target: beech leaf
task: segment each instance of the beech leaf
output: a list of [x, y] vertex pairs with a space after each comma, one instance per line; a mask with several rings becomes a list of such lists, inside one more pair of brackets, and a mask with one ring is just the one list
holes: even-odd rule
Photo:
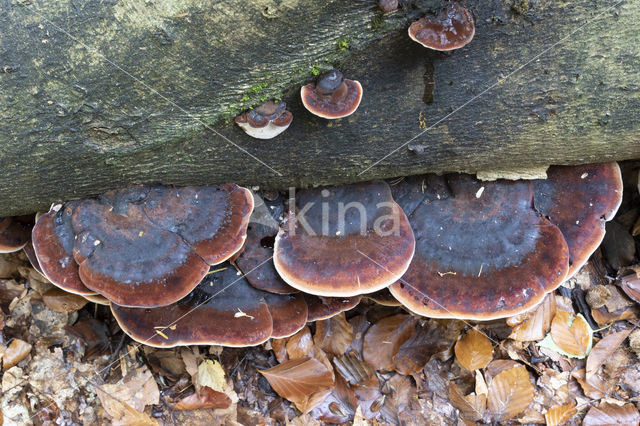
[[534, 393], [534, 389], [530, 381], [529, 374], [524, 366], [522, 365], [505, 370], [497, 374], [492, 380], [489, 386], [487, 399], [488, 407], [494, 420], [499, 421], [504, 421], [512, 418], [525, 411], [533, 399]]
[[303, 403], [313, 394], [326, 388], [332, 388], [334, 385], [334, 377], [325, 364], [314, 358], [303, 357], [303, 358], [293, 359], [266, 370], [258, 370], [267, 380], [275, 391], [282, 397], [295, 403]]
[[550, 408], [545, 415], [545, 419], [547, 426], [557, 426], [567, 421], [576, 414], [577, 411], [575, 407], [575, 404], [571, 403], [572, 404], [558, 405]]
[[493, 347], [488, 337], [480, 331], [474, 328], [469, 330], [456, 344], [454, 349], [456, 358], [461, 365], [468, 370], [472, 371], [483, 368], [489, 364], [493, 358]]
[[587, 382], [596, 373], [597, 373], [600, 367], [618, 348], [629, 335], [633, 329], [629, 329], [618, 332], [609, 334], [600, 340], [593, 348], [589, 354], [586, 364], [586, 376]]
[[316, 331], [314, 336], [314, 340], [317, 345], [326, 352], [335, 355], [340, 355], [344, 354], [347, 348], [352, 343], [354, 336], [353, 326], [347, 322], [344, 312], [342, 312], [337, 315], [325, 320], [316, 321]]
[[174, 407], [175, 410], [191, 410], [209, 408], [213, 409], [224, 408], [228, 408], [231, 404], [231, 400], [228, 396], [221, 392], [216, 391], [207, 386], [202, 386], [198, 392], [184, 398], [179, 401]]
[[637, 425], [640, 421], [640, 414], [637, 409], [633, 404], [618, 405], [610, 403], [603, 403], [596, 407], [592, 407], [587, 413], [583, 421], [583, 426], [608, 425], [614, 424], [629, 425]]
[[364, 337], [363, 350], [363, 359], [375, 369], [381, 371], [390, 371], [394, 369], [393, 356], [397, 354], [402, 344], [410, 338], [414, 331], [416, 320], [408, 315], [404, 314], [399, 314], [383, 318], [368, 329]]

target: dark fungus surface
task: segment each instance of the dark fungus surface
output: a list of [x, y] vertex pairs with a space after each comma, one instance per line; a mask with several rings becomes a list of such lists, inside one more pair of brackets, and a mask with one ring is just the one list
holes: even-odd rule
[[[409, 214], [409, 219], [416, 238], [416, 253], [405, 275], [390, 287], [392, 295], [413, 312], [430, 317], [486, 320], [509, 316], [527, 310], [541, 301], [545, 294], [555, 289], [565, 278], [568, 268], [568, 249], [559, 229], [533, 209], [533, 190], [531, 182], [481, 182], [468, 175], [451, 175], [444, 177], [424, 178], [422, 182], [418, 181], [414, 191], [405, 191], [406, 206], [400, 196], [399, 201]], [[415, 199], [419, 193], [425, 194], [416, 206]]]
[[407, 218], [402, 210], [393, 200], [389, 187], [384, 181], [303, 190], [297, 193], [295, 211], [290, 213], [277, 236], [275, 243], [274, 266], [285, 282], [301, 291], [325, 297], [348, 297], [380, 290], [398, 279], [405, 271], [413, 255], [414, 249], [414, 238]]
[[271, 139], [286, 130], [293, 120], [293, 116], [290, 112], [286, 110], [286, 103], [282, 101], [277, 102], [271, 101], [267, 101], [253, 109], [239, 115], [235, 118], [235, 122], [249, 135], [255, 138], [262, 139]]
[[54, 205], [50, 211], [40, 216], [32, 232], [32, 243], [35, 256], [35, 260], [44, 276], [55, 285], [69, 292], [82, 295], [90, 295], [97, 293], [87, 288], [80, 278], [78, 266], [73, 257], [73, 251], [75, 240], [75, 235], [72, 225], [72, 215], [77, 202], [67, 202], [69, 203]]
[[320, 76], [315, 84], [309, 84], [301, 88], [301, 94], [302, 102], [306, 109], [315, 115], [328, 119], [336, 119], [345, 117], [354, 113], [362, 100], [363, 90], [361, 85], [358, 81], [345, 79], [340, 71], [332, 70]]
[[428, 48], [436, 50], [445, 51], [461, 48], [471, 41], [475, 33], [475, 27], [473, 18], [470, 12], [456, 2], [452, 2], [435, 16], [428, 16], [416, 21], [411, 24], [408, 31], [410, 38]]
[[303, 293], [303, 294], [308, 306], [308, 321], [311, 322], [330, 318], [342, 312], [352, 309], [357, 306], [361, 299], [361, 296], [345, 297], [321, 297]]
[[158, 308], [125, 308], [112, 303], [111, 310], [123, 330], [135, 340], [148, 345], [159, 347], [169, 347], [194, 344], [219, 345], [239, 347], [257, 345], [269, 339], [273, 331], [273, 321], [268, 306], [263, 297], [264, 293], [251, 287], [242, 276], [231, 265], [208, 273], [202, 282], [186, 297], [171, 305]]
[[598, 247], [605, 235], [605, 222], [611, 220], [622, 202], [623, 186], [621, 172], [617, 163], [599, 163], [576, 166], [552, 166], [547, 170], [548, 179], [534, 180], [534, 204], [537, 210], [546, 217], [562, 231], [568, 246], [570, 258], [569, 277], [574, 275], [587, 261], [590, 256]]
[[121, 306], [157, 307], [169, 305], [187, 295], [202, 279], [211, 265], [223, 262], [240, 249], [246, 237], [246, 228], [253, 205], [253, 197], [249, 191], [234, 185], [225, 185], [218, 187], [188, 187], [176, 188], [156, 186], [140, 186], [106, 193], [97, 200], [92, 199], [79, 202], [72, 216], [73, 231], [76, 235], [73, 255], [79, 266], [79, 274], [83, 284]]
[[26, 216], [12, 216], [0, 218], [0, 253], [5, 253], [18, 251], [24, 247], [30, 238], [31, 230], [33, 226], [33, 216], [28, 215]]

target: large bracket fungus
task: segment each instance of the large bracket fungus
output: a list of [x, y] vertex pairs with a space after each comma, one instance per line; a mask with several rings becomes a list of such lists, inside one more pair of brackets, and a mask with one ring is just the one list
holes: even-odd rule
[[343, 75], [340, 71], [332, 70], [320, 76], [315, 84], [309, 84], [301, 88], [301, 96], [303, 104], [308, 111], [320, 117], [327, 119], [336, 119], [346, 117], [354, 113], [358, 107], [362, 99], [363, 91], [361, 84], [355, 80], [344, 79]]
[[[253, 198], [249, 190], [233, 185], [224, 185], [219, 187], [191, 187], [173, 188], [158, 186], [140, 186], [106, 193], [98, 199], [91, 199], [69, 203], [62, 209], [56, 208], [41, 217], [33, 231], [33, 242], [36, 255], [45, 275], [54, 283], [67, 290], [82, 294], [99, 293], [121, 306], [153, 307], [169, 305], [186, 296], [203, 278], [211, 265], [224, 262], [241, 248], [246, 236], [246, 229], [253, 206]], [[69, 257], [70, 249], [78, 271]], [[88, 292], [79, 286], [78, 282], [87, 288]]]
[[[452, 175], [445, 177], [430, 177], [431, 184], [425, 182], [407, 183], [412, 189], [398, 189], [404, 196], [397, 197], [399, 203], [406, 209], [416, 240], [416, 254], [405, 275], [389, 288], [393, 296], [414, 313], [430, 317], [486, 320], [510, 316], [528, 309], [540, 302], [545, 294], [553, 290], [564, 281], [568, 268], [568, 248], [559, 229], [533, 209], [533, 188], [531, 182], [480, 182], [467, 175]], [[419, 194], [421, 199], [416, 203]]]
[[605, 222], [611, 220], [617, 211], [622, 201], [623, 185], [621, 171], [617, 163], [600, 163], [577, 166], [551, 166], [547, 172], [548, 178], [534, 181], [534, 203], [536, 208], [562, 231], [569, 248], [570, 262], [568, 277], [573, 276], [586, 262], [602, 241], [605, 234]]
[[160, 347], [169, 347], [193, 344], [214, 344], [237, 347], [258, 345], [272, 337], [281, 338], [294, 334], [305, 326], [307, 319], [307, 308], [302, 295], [279, 295], [263, 292], [250, 286], [242, 275], [228, 264], [226, 266], [210, 272], [200, 284], [186, 297], [171, 305], [151, 309], [122, 307], [112, 303], [111, 308], [114, 315], [123, 330], [135, 340], [148, 345]]
[[410, 263], [414, 250], [414, 239], [407, 217], [399, 206], [394, 202], [388, 185], [383, 181], [319, 188], [300, 191], [295, 200], [297, 211], [291, 211], [275, 241], [274, 265], [281, 277], [291, 286], [305, 292], [320, 296], [333, 297], [348, 297], [376, 291], [386, 287], [401, 277]]
[[463, 47], [471, 41], [475, 33], [475, 26], [473, 17], [469, 11], [456, 2], [452, 2], [435, 16], [422, 18], [412, 23], [409, 28], [408, 33], [411, 39], [430, 49], [442, 51], [447, 51], [457, 49]]

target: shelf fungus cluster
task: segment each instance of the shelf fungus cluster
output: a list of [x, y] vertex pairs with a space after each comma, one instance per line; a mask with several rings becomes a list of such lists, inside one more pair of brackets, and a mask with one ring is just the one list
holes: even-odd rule
[[[308, 321], [325, 319], [356, 306], [363, 296], [387, 306], [403, 306], [416, 314], [430, 317], [486, 320], [511, 316], [531, 309], [583, 265], [604, 237], [604, 223], [613, 217], [622, 199], [622, 179], [617, 163], [550, 168], [547, 180], [482, 182], [466, 174], [412, 176], [390, 185], [383, 181], [301, 190], [285, 204], [281, 196], [266, 201], [235, 185], [188, 187], [140, 186], [107, 193], [97, 198], [58, 204], [37, 220], [27, 252], [34, 265], [56, 286], [99, 303], [108, 303], [123, 331], [142, 343], [162, 347], [188, 344], [257, 345], [272, 337], [281, 338], [297, 333]], [[26, 244], [29, 235], [23, 232], [11, 242], [16, 247]], [[21, 230], [28, 220], [15, 220]], [[7, 230], [13, 219], [0, 222]]]

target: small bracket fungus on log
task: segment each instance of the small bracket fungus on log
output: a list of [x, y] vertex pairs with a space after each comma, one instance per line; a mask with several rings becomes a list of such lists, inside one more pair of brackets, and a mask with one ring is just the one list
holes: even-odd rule
[[601, 163], [576, 166], [551, 166], [547, 172], [548, 178], [533, 181], [534, 187], [534, 204], [536, 209], [560, 229], [568, 245], [570, 266], [567, 279], [573, 276], [586, 262], [602, 241], [605, 235], [605, 222], [613, 218], [622, 201], [623, 186], [620, 168], [617, 163]]
[[293, 119], [293, 115], [287, 110], [285, 102], [266, 101], [256, 108], [238, 115], [235, 119], [235, 123], [245, 131], [249, 136], [259, 139], [272, 139], [286, 130], [290, 125]]
[[6, 217], [0, 218], [0, 253], [6, 253], [18, 251], [24, 247], [29, 240], [31, 230], [33, 226], [33, 216], [10, 216]]
[[435, 16], [421, 18], [411, 24], [408, 31], [409, 37], [413, 40], [430, 49], [442, 51], [446, 51], [458, 49], [466, 45], [472, 40], [475, 33], [475, 26], [473, 17], [467, 9], [461, 6], [457, 2], [453, 2]]
[[349, 116], [355, 112], [361, 102], [363, 91], [361, 84], [355, 80], [345, 79], [340, 71], [336, 70], [332, 70], [321, 75], [317, 80], [316, 84], [309, 84], [301, 88], [301, 94], [302, 102], [306, 109], [313, 114], [326, 119], [337, 119]]
[[276, 238], [274, 249], [274, 265], [281, 277], [292, 287], [311, 294], [328, 297], [348, 297], [376, 291], [386, 287], [401, 277], [408, 267], [414, 252], [414, 238], [407, 217], [399, 206], [393, 200], [389, 187], [384, 181], [373, 182], [298, 191], [295, 202], [296, 211], [291, 211]]
[[431, 177], [421, 182], [409, 181], [398, 184], [414, 187], [394, 189], [400, 194], [395, 197], [408, 214], [416, 240], [416, 253], [405, 275], [390, 287], [391, 294], [412, 312], [429, 317], [486, 320], [510, 316], [529, 309], [541, 301], [544, 296], [562, 283], [568, 271], [568, 248], [559, 229], [533, 209], [533, 187], [531, 182], [480, 182], [468, 175], [450, 175], [445, 177]]

